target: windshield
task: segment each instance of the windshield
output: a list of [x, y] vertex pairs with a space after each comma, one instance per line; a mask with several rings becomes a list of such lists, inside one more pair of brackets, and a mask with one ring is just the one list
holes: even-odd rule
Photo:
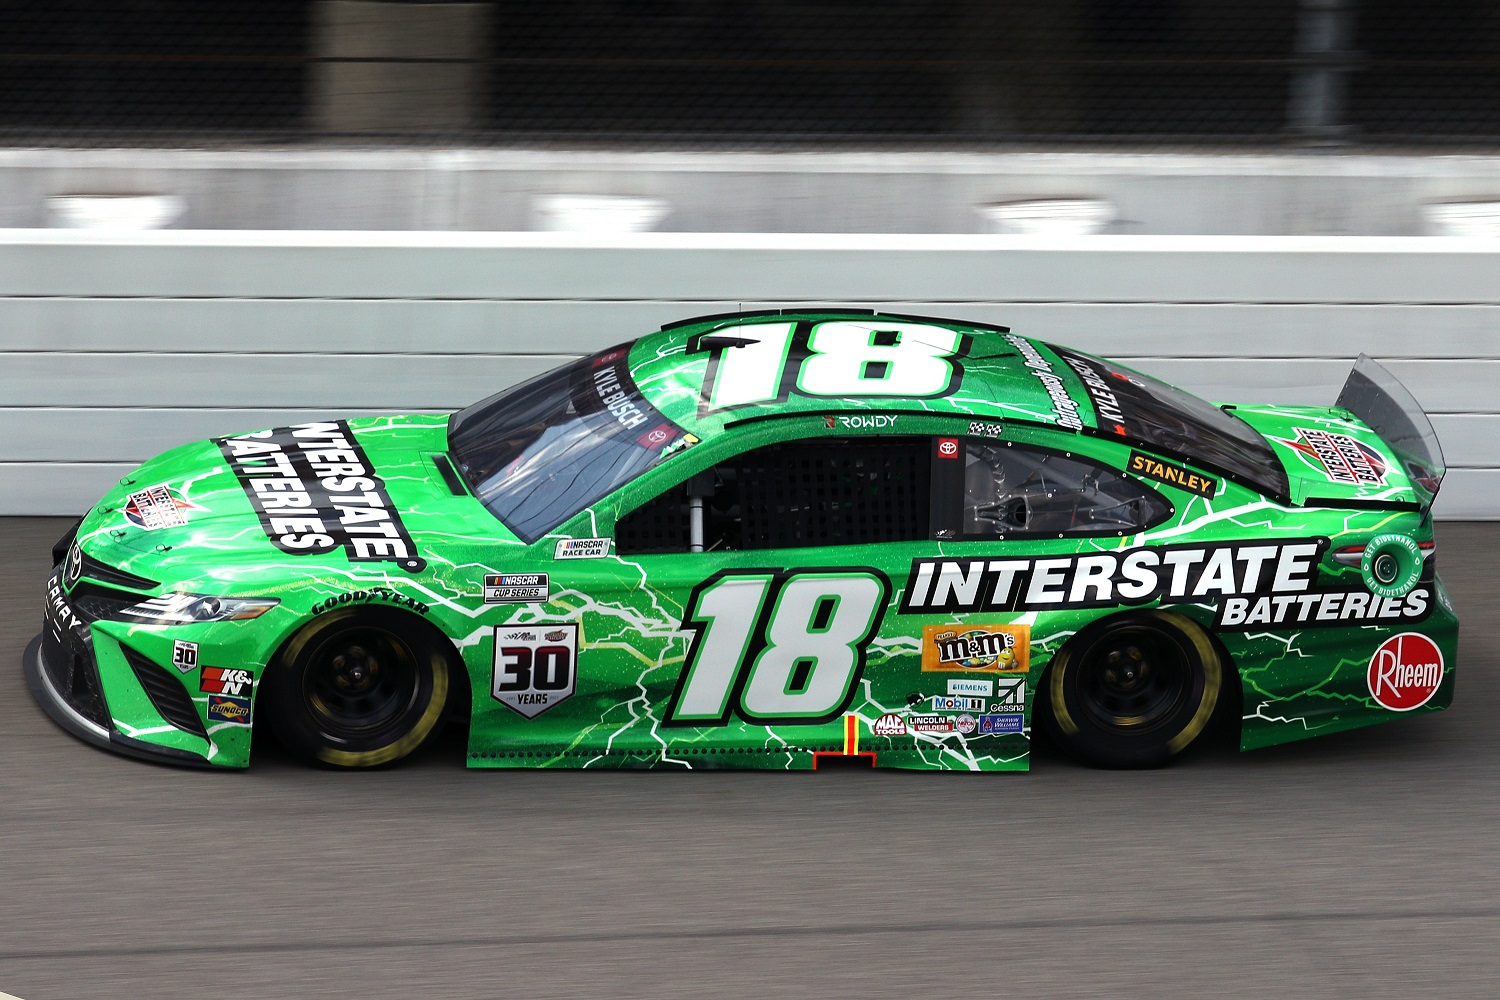
[[1286, 497], [1289, 488], [1284, 469], [1263, 437], [1238, 416], [1158, 380], [1088, 355], [1049, 345], [1079, 375], [1093, 403], [1100, 433], [1140, 443], [1181, 457], [1244, 482], [1273, 497]]
[[449, 453], [473, 494], [518, 537], [529, 544], [691, 441], [679, 427], [664, 417], [642, 398], [628, 370], [628, 345], [573, 362], [456, 412], [449, 421]]

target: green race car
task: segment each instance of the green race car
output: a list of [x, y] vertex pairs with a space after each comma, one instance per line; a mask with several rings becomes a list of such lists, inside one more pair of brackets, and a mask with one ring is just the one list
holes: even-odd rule
[[981, 324], [857, 311], [785, 311], [697, 318], [561, 367], [458, 412], [316, 422], [185, 444], [142, 465], [107, 494], [55, 547], [43, 629], [24, 654], [28, 681], [42, 707], [69, 732], [102, 747], [153, 760], [244, 768], [255, 731], [268, 728], [299, 758], [344, 768], [390, 764], [417, 749], [450, 720], [466, 720], [471, 767], [811, 767], [835, 758], [906, 769], [1026, 770], [1034, 725], [1078, 760], [1102, 766], [1159, 766], [1237, 710], [1241, 747], [1256, 748], [1444, 708], [1451, 702], [1458, 620], [1434, 569], [1431, 510], [1445, 468], [1434, 433], [1416, 402], [1383, 368], [1361, 357], [1334, 407], [1215, 406], [1120, 365]]

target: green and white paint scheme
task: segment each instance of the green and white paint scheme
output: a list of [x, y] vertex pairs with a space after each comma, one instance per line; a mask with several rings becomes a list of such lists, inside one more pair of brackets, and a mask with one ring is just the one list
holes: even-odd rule
[[[1337, 407], [1242, 406], [1214, 411], [1235, 417], [1280, 467], [1246, 469], [1191, 439], [1137, 428], [1139, 393], [1160, 384], [1129, 370], [980, 324], [852, 311], [789, 311], [688, 320], [574, 365], [603, 408], [650, 454], [607, 492], [531, 537], [495, 515], [450, 442], [450, 416], [425, 414], [353, 419], [184, 444], [139, 466], [85, 515], [49, 583], [49, 621], [88, 634], [97, 681], [110, 728], [135, 750], [243, 768], [265, 720], [260, 681], [298, 632], [339, 609], [375, 606], [428, 623], [448, 639], [468, 678], [447, 695], [469, 712], [468, 765], [476, 767], [812, 768], [816, 754], [874, 753], [876, 765], [919, 769], [1026, 770], [1035, 707], [1055, 657], [1089, 623], [1134, 610], [1165, 609], [1201, 632], [1242, 694], [1241, 747], [1254, 749], [1447, 707], [1452, 697], [1458, 619], [1432, 566], [1431, 479], [1351, 411]], [[970, 447], [1022, 448], [1076, 459], [1140, 485], [1161, 516], [1128, 531], [1020, 531], [978, 539], [943, 526], [938, 486], [920, 482], [923, 534], [884, 542], [630, 552], [617, 541], [617, 521], [746, 451], [802, 441], [840, 446], [897, 439], [926, 442], [925, 477]], [[1433, 691], [1380, 696], [1380, 652], [1397, 635], [1424, 637], [1441, 652]], [[1360, 559], [1368, 542], [1391, 534], [1410, 541], [1424, 572], [1397, 598], [1373, 595]], [[164, 717], [129, 649], [184, 689], [202, 724], [198, 732]], [[937, 626], [998, 637], [1005, 656], [936, 657]], [[193, 600], [172, 595], [210, 595], [229, 611], [176, 625], [149, 618]], [[213, 688], [234, 692], [239, 677], [252, 713], [209, 707]], [[115, 592], [119, 600], [91, 613], [85, 595]], [[148, 610], [115, 614], [133, 596]]]

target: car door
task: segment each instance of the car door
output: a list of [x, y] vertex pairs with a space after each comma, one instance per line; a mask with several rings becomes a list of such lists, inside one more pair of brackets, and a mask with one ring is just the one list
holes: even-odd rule
[[[613, 538], [617, 562], [634, 568], [604, 600], [653, 609], [651, 615], [673, 618], [671, 634], [628, 638], [637, 666], [617, 675], [616, 703], [631, 705], [630, 724], [606, 730], [612, 747], [680, 761], [767, 767], [807, 766], [807, 751], [844, 753], [850, 735], [843, 714], [859, 699], [872, 671], [889, 671], [893, 657], [915, 657], [915, 648], [889, 649], [879, 639], [912, 558], [931, 547], [930, 454], [933, 439], [924, 435], [830, 435], [822, 417], [772, 422], [736, 437], [736, 442], [619, 517]], [[580, 654], [580, 676], [590, 673], [588, 648]]]

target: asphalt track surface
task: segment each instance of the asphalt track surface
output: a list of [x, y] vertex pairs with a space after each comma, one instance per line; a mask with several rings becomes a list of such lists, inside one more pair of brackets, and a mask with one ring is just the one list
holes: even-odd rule
[[466, 772], [454, 737], [404, 768], [365, 775], [308, 771], [263, 745], [248, 773], [207, 773], [156, 766], [100, 752], [62, 733], [31, 700], [19, 669], [23, 646], [39, 628], [48, 551], [65, 519], [0, 519], [0, 850], [0, 990], [28, 1000], [95, 997], [150, 998], [747, 997], [1491, 997], [1500, 995], [1500, 669], [1500, 633], [1492, 613], [1500, 586], [1500, 525], [1440, 524], [1439, 564], [1463, 619], [1457, 701], [1452, 711], [1247, 755], [1214, 745], [1165, 771], [1116, 773], [1081, 770], [1040, 748], [1030, 774]]

